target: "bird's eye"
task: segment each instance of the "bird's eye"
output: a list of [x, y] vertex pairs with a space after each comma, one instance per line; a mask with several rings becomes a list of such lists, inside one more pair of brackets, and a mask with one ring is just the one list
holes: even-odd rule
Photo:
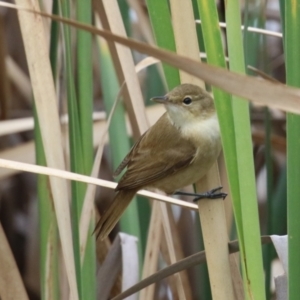
[[190, 97], [186, 97], [183, 99], [183, 103], [186, 105], [190, 105], [192, 103], [192, 99]]

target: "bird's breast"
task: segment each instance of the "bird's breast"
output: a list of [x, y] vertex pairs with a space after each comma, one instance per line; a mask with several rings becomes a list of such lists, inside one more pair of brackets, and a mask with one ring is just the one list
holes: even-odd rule
[[195, 156], [190, 165], [173, 174], [167, 178], [161, 180], [155, 184], [155, 187], [160, 189], [170, 194], [183, 187], [194, 183], [203, 177], [207, 173], [219, 156], [221, 149], [220, 131], [218, 121], [216, 116], [203, 120], [197, 120], [193, 122], [189, 122], [187, 125], [180, 128], [181, 132], [184, 137], [195, 145], [196, 149]]
[[220, 130], [218, 120], [216, 114], [214, 114], [208, 118], [203, 119], [201, 118], [194, 119], [187, 122], [180, 128], [182, 135], [186, 138], [191, 140], [200, 147], [204, 144], [207, 143], [217, 144], [220, 143]]

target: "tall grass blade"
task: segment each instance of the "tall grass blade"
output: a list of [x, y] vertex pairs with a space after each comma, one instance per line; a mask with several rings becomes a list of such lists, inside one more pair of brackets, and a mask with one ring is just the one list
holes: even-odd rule
[[[77, 34], [77, 76], [78, 114], [80, 131], [74, 134], [80, 134], [80, 138], [76, 147], [82, 147], [82, 169], [78, 169], [75, 171], [88, 175], [91, 173], [93, 162], [93, 122], [92, 118], [93, 108], [93, 83], [92, 54], [92, 37], [90, 33], [78, 29]], [[82, 282], [82, 291], [83, 299], [96, 299], [96, 276], [95, 236], [92, 234], [95, 226], [94, 220], [92, 218], [90, 225], [85, 255], [83, 261], [81, 272]], [[79, 0], [77, 3], [77, 20], [84, 23], [91, 24], [92, 20], [92, 4], [90, 0]], [[84, 197], [82, 193], [78, 200], [80, 203], [80, 208], [78, 212], [78, 221], [80, 218]], [[86, 191], [86, 186], [82, 186], [83, 192], [84, 194]], [[77, 225], [79, 228], [79, 220]]]
[[[41, 295], [42, 300], [51, 299], [59, 300], [59, 291], [58, 282], [59, 277], [58, 266], [58, 238], [57, 225], [53, 203], [53, 199], [49, 187], [49, 177], [44, 175], [38, 175], [38, 182], [37, 186], [40, 230], [40, 273]], [[43, 166], [47, 165], [38, 118], [35, 106], [34, 107], [34, 125], [35, 141], [36, 163]], [[56, 78], [57, 52], [59, 33], [59, 27], [57, 22], [51, 22], [50, 56], [50, 60], [53, 77], [54, 79]], [[58, 14], [58, 1], [53, 1], [52, 14]]]
[[[70, 158], [70, 163], [71, 171], [81, 173], [83, 173], [84, 168], [82, 143], [80, 130], [79, 113], [79, 109], [77, 103], [77, 97], [75, 87], [74, 76], [73, 53], [71, 45], [72, 45], [71, 38], [71, 30], [68, 26], [63, 26], [65, 54], [65, 62], [64, 66], [66, 71], [67, 103], [68, 107], [69, 125], [69, 136]], [[79, 246], [80, 245], [79, 232], [79, 223], [81, 208], [81, 201], [84, 197], [85, 187], [82, 183], [72, 182], [71, 187], [72, 192], [71, 197], [73, 240], [73, 245], [75, 257], [76, 274], [80, 298], [83, 299], [83, 287]], [[69, 1], [64, 1], [60, 0], [60, 6], [63, 17], [69, 17], [71, 13], [71, 10]]]
[[[213, 92], [220, 125], [224, 155], [227, 169], [230, 186], [230, 188], [236, 220], [239, 231], [239, 237], [241, 241], [241, 252], [243, 257], [244, 250], [242, 225], [240, 201], [239, 185], [239, 181], [237, 169], [236, 152], [236, 137], [234, 133], [234, 122], [231, 99], [230, 95], [219, 89], [213, 87]], [[215, 4], [211, 1], [204, 1], [198, 0], [198, 4], [200, 12], [202, 25], [202, 29], [207, 55], [207, 59], [208, 63], [224, 68], [226, 68], [225, 56], [221, 36], [221, 32], [219, 26], [219, 21]]]
[[[300, 208], [300, 204], [299, 200], [300, 196], [300, 186], [299, 182], [300, 174], [300, 160], [299, 156], [300, 146], [299, 134], [300, 130], [300, 115], [288, 114], [287, 119], [287, 196], [288, 202], [287, 206], [288, 222], [288, 296], [290, 300], [299, 298], [300, 290], [300, 286], [298, 282], [300, 275], [300, 256], [299, 252], [300, 246], [300, 220], [299, 216]], [[300, 40], [299, 30], [300, 22], [300, 2], [288, 0], [285, 3], [285, 48], [286, 70], [286, 79], [289, 86], [300, 87], [300, 66], [299, 62]]]
[[[248, 103], [244, 100], [235, 96], [232, 96], [235, 101], [232, 104], [235, 129], [238, 178], [240, 194], [240, 211], [236, 218], [242, 220], [242, 229], [238, 227], [241, 225], [237, 219], [238, 234], [244, 244], [244, 251], [242, 258], [244, 260], [243, 269], [246, 299], [265, 299], [264, 279], [263, 274], [262, 251], [260, 241], [260, 231], [258, 213], [254, 167], [252, 148], [249, 108]], [[230, 70], [241, 73], [245, 73], [245, 66], [244, 51], [242, 45], [240, 10], [239, 1], [234, 0], [226, 2], [227, 37], [230, 65]]]

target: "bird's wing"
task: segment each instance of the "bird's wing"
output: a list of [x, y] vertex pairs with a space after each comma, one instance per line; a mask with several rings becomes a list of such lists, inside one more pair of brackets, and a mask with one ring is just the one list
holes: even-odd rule
[[130, 161], [134, 151], [136, 151], [135, 149], [139, 146], [139, 142], [140, 143], [144, 136], [147, 132], [145, 132], [133, 146], [129, 152], [114, 172], [113, 175], [113, 177], [117, 177], [124, 169], [128, 164]]
[[[167, 116], [160, 119], [154, 126], [147, 131], [132, 149], [126, 158], [127, 171], [121, 179], [117, 187], [117, 190], [130, 189], [138, 189], [143, 188], [158, 180], [170, 175], [187, 166], [192, 162], [195, 157], [197, 149], [191, 142], [182, 138], [179, 131], [172, 125]], [[152, 134], [156, 132], [161, 130], [161, 134]]]

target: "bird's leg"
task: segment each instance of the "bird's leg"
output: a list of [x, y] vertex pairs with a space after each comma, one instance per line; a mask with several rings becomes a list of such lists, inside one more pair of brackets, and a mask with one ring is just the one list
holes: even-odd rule
[[201, 194], [197, 194], [196, 198], [192, 200], [195, 202], [199, 200], [207, 198], [208, 199], [214, 199], [223, 198], [224, 201], [225, 197], [226, 199], [227, 193], [220, 192], [216, 193], [216, 192], [221, 190], [222, 188], [222, 186], [215, 188], [211, 190]]
[[223, 200], [226, 198], [227, 194], [222, 192], [216, 193], [216, 192], [221, 190], [222, 189], [222, 185], [221, 187], [218, 187], [204, 193], [199, 194], [195, 193], [191, 193], [185, 192], [177, 191], [173, 194], [177, 195], [181, 195], [192, 196], [196, 197], [193, 201], [195, 202], [199, 200], [207, 198], [208, 199], [214, 199], [223, 198]]

